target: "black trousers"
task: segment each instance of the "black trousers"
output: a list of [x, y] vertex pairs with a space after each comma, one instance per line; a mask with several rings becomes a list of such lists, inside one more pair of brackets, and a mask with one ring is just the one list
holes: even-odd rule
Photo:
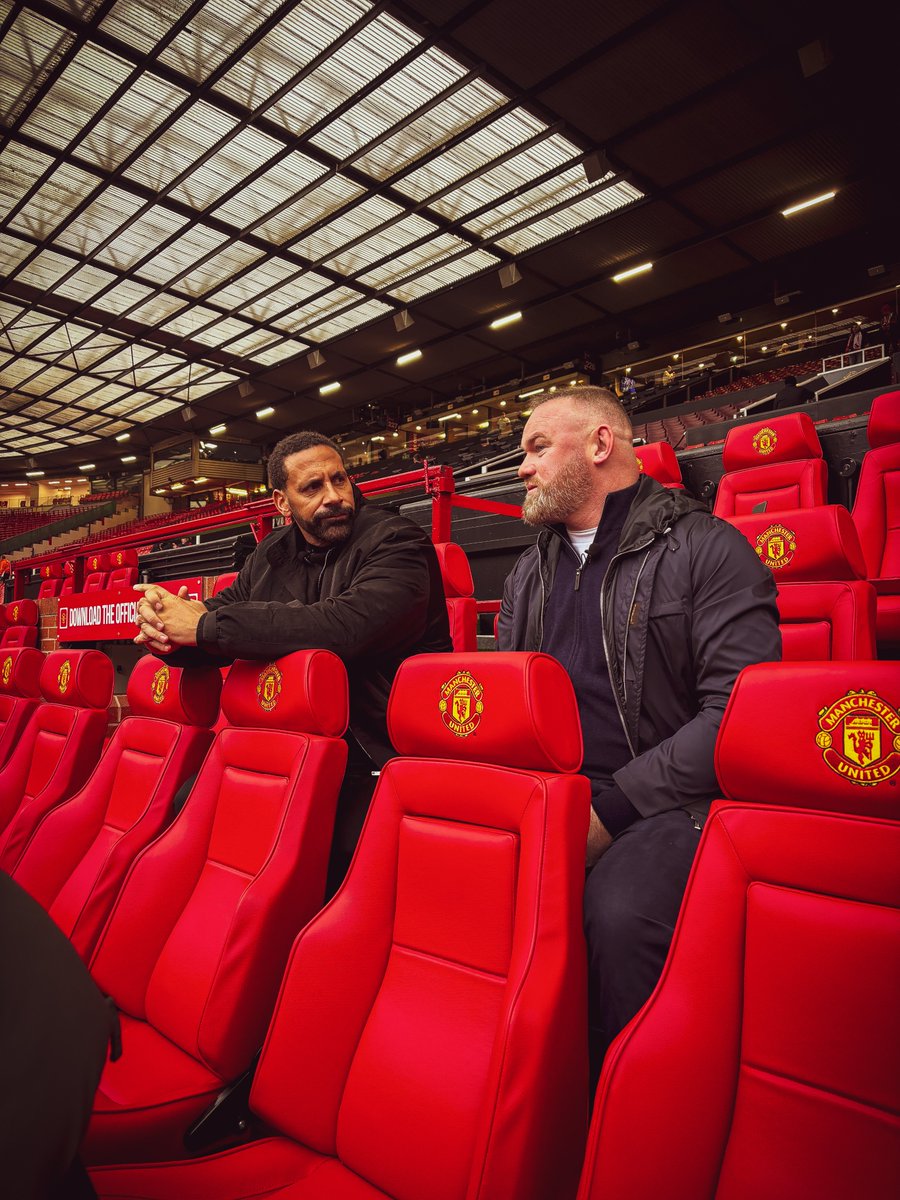
[[607, 1046], [649, 998], [662, 971], [700, 835], [697, 822], [680, 808], [638, 821], [619, 834], [587, 876], [584, 897], [584, 918], [589, 968], [589, 1014], [592, 1078], [595, 1083]]

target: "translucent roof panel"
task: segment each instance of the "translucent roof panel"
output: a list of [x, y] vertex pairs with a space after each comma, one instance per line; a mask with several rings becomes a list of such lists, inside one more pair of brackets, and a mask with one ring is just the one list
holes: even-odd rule
[[625, 181], [620, 181], [597, 193], [579, 200], [512, 234], [497, 239], [497, 245], [513, 253], [523, 252], [537, 245], [575, 230], [643, 197], [643, 193]]
[[[23, 124], [24, 131], [45, 144], [61, 149], [79, 141], [84, 131], [102, 107], [128, 78], [132, 68], [124, 60], [95, 46], [82, 46], [51, 86]], [[107, 142], [107, 155], [101, 165], [107, 168], [116, 164], [108, 157], [114, 148]]]
[[304, 336], [315, 342], [321, 342], [360, 327], [392, 311], [391, 305], [375, 300], [371, 300], [344, 310], [327, 320], [310, 328], [302, 330]]
[[0, 93], [0, 112], [5, 123], [11, 125], [34, 95], [39, 82], [52, 63], [72, 45], [74, 38], [72, 34], [39, 15], [26, 10], [19, 12], [0, 44], [0, 77], [5, 81]]
[[391, 287], [390, 295], [399, 300], [407, 302], [449, 286], [472, 275], [499, 264], [500, 260], [488, 252], [476, 249], [442, 264], [435, 269], [414, 276], [409, 280]]

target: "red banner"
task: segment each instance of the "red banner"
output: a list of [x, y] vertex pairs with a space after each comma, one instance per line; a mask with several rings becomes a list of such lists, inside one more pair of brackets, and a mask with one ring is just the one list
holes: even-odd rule
[[[67, 595], [59, 599], [57, 624], [60, 642], [107, 640], [130, 640], [136, 635], [135, 618], [139, 594], [130, 588], [122, 588]], [[191, 577], [160, 583], [166, 590], [176, 593], [183, 586], [187, 587], [190, 599], [202, 599], [202, 577]]]

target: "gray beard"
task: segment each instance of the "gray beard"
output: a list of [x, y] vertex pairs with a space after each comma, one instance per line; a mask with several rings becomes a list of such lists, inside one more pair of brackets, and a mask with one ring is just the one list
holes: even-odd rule
[[522, 507], [522, 517], [526, 524], [538, 526], [562, 523], [585, 502], [591, 492], [592, 478], [590, 468], [584, 460], [577, 458], [562, 467], [552, 482], [527, 492]]

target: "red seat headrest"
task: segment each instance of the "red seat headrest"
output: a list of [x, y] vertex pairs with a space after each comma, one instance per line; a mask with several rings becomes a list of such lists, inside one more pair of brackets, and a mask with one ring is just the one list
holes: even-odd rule
[[52, 563], [44, 564], [39, 571], [39, 575], [41, 579], [59, 578], [62, 574], [62, 563], [58, 561]]
[[109, 569], [116, 569], [126, 567], [136, 567], [138, 564], [138, 557], [136, 549], [119, 549], [108, 552], [108, 561]]
[[556, 659], [542, 653], [502, 652], [486, 654], [435, 654], [415, 656], [404, 661], [396, 675], [388, 707], [388, 732], [398, 755], [475, 761], [548, 772], [576, 772], [582, 763], [583, 751], [580, 722], [574, 691], [568, 674]]
[[762, 513], [730, 517], [728, 521], [746, 537], [764, 564], [770, 568], [779, 582], [818, 581], [841, 581], [867, 578], [866, 566], [855, 525], [848, 511], [840, 505], [827, 505], [815, 508], [799, 509], [773, 514]]
[[867, 435], [870, 448], [876, 448], [881, 446], [900, 442], [900, 390], [879, 395], [873, 399], [867, 427]]
[[108, 707], [113, 693], [114, 679], [114, 668], [111, 660], [98, 650], [88, 649], [84, 650], [61, 650], [47, 653], [40, 675], [40, 691], [48, 702], [65, 704], [77, 707], [104, 709]]
[[346, 730], [349, 718], [349, 702], [347, 674], [343, 662], [331, 651], [316, 649], [299, 651], [270, 662], [239, 660], [230, 667], [222, 693], [222, 711], [232, 726], [263, 727], [330, 737], [341, 737]]
[[232, 584], [237, 577], [238, 572], [227, 572], [219, 575], [216, 580], [213, 589], [214, 596]]
[[163, 718], [184, 725], [210, 728], [218, 717], [222, 680], [220, 669], [213, 667], [181, 668], [170, 666], [164, 660], [146, 654], [135, 665], [128, 680], [127, 693], [130, 712], [134, 715]]
[[94, 551], [86, 557], [84, 566], [85, 574], [93, 574], [99, 572], [106, 572], [109, 568], [109, 556], [107, 552], [103, 551]]
[[456, 543], [448, 542], [434, 545], [440, 567], [446, 598], [473, 596], [474, 585], [468, 558], [461, 546]]
[[813, 421], [807, 413], [797, 412], [739, 426], [730, 430], [725, 441], [722, 458], [723, 469], [727, 472], [773, 463], [801, 459], [822, 459], [823, 453]]
[[683, 481], [680, 466], [672, 446], [667, 442], [655, 442], [633, 448], [641, 472], [650, 476], [666, 486], [681, 486]]
[[39, 610], [35, 600], [29, 598], [17, 599], [6, 604], [5, 609], [6, 624], [10, 626], [37, 626], [39, 617]]
[[21, 647], [6, 649], [0, 653], [0, 694], [29, 698], [39, 698], [41, 694], [40, 685], [40, 676], [44, 661], [44, 654], [36, 648]]
[[900, 675], [896, 661], [854, 660], [848, 661], [763, 663], [745, 668], [736, 681], [718, 736], [715, 755], [716, 772], [725, 795], [732, 800], [765, 803], [900, 819]]

